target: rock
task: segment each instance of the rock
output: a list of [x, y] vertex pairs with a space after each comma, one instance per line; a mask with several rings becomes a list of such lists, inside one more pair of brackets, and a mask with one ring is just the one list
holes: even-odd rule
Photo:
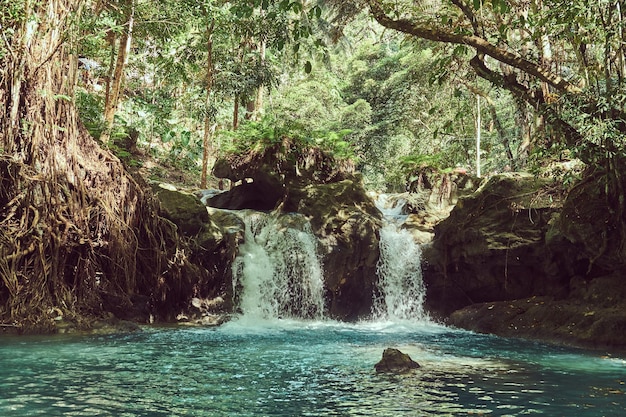
[[381, 214], [367, 195], [359, 179], [351, 178], [334, 183], [322, 184], [313, 184], [300, 188], [292, 188], [281, 206], [282, 211], [302, 213], [310, 219], [313, 231], [320, 241], [323, 258], [325, 285], [327, 292], [329, 314], [334, 318], [345, 320], [356, 320], [370, 314], [373, 301], [373, 293], [377, 277], [376, 273], [379, 254], [379, 239], [378, 232], [381, 226]]
[[194, 236], [201, 232], [206, 224], [210, 222], [209, 216], [207, 210], [198, 197], [170, 188], [165, 188], [160, 184], [156, 184], [153, 189], [161, 205], [164, 215], [178, 227], [180, 232], [185, 236]]
[[486, 181], [475, 193], [460, 199], [448, 218], [440, 222], [435, 228], [435, 236], [432, 245], [424, 248], [424, 278], [427, 289], [427, 307], [437, 315], [447, 316], [455, 310], [476, 303], [511, 300], [543, 295], [562, 297], [566, 295], [570, 277], [581, 273], [581, 266], [575, 260], [575, 247], [563, 238], [555, 224], [555, 219], [561, 207], [564, 193], [559, 184], [547, 179], [538, 179], [529, 174], [508, 173], [495, 176]]
[[219, 194], [206, 199], [208, 205], [212, 207], [236, 210], [249, 209], [261, 211], [269, 211], [274, 209], [284, 194], [280, 187], [276, 188], [272, 187], [271, 183], [266, 183], [262, 181], [244, 182], [240, 185], [234, 187], [231, 191]]
[[319, 149], [295, 145], [290, 139], [268, 147], [261, 152], [229, 157], [215, 163], [214, 175], [242, 183], [231, 190], [208, 200], [208, 205], [231, 209], [242, 209], [271, 210], [282, 213], [300, 213], [309, 218], [313, 232], [319, 240], [323, 260], [328, 312], [334, 318], [345, 320], [355, 320], [370, 314], [376, 277], [376, 264], [379, 256], [378, 231], [381, 226], [381, 215], [365, 192], [361, 178], [353, 172], [354, 168], [351, 163], [337, 160]]
[[205, 313], [222, 311], [226, 302], [222, 296], [219, 296], [212, 299], [201, 299], [196, 297], [192, 298], [191, 303], [193, 307], [197, 308], [200, 312]]
[[[230, 311], [232, 307], [232, 273], [231, 268], [232, 262], [236, 255], [238, 246], [242, 239], [244, 227], [243, 223], [233, 214], [219, 210], [206, 208], [197, 195], [190, 194], [156, 184], [153, 188], [163, 211], [163, 216], [175, 224], [183, 236], [188, 239], [191, 253], [183, 253], [193, 265], [208, 272], [203, 280], [194, 284], [194, 288], [182, 288], [185, 292], [192, 293], [199, 298], [208, 300], [222, 297], [220, 311]], [[187, 315], [192, 316], [196, 312], [182, 311]], [[172, 321], [177, 317], [171, 316]], [[184, 309], [189, 307], [180, 306]]]
[[376, 372], [381, 373], [385, 372], [394, 373], [404, 373], [409, 372], [420, 367], [418, 363], [412, 360], [410, 356], [394, 348], [388, 348], [384, 350], [382, 358], [375, 366]]
[[228, 321], [231, 318], [225, 314], [206, 314], [199, 318], [192, 321], [184, 320], [179, 321], [178, 324], [179, 326], [192, 327], [216, 327], [221, 325]]
[[[596, 272], [597, 275], [626, 267], [626, 260], [624, 215], [620, 210], [617, 196], [610, 198], [605, 195], [606, 186], [602, 181], [603, 176], [597, 176], [601, 180], [590, 178], [582, 181], [570, 191], [563, 207], [558, 226], [560, 230], [567, 240], [578, 248], [579, 258], [585, 257], [592, 267], [601, 270]], [[615, 213], [621, 213], [618, 217]]]
[[626, 349], [626, 283], [622, 273], [591, 280], [574, 291], [565, 300], [547, 296], [515, 300], [474, 304], [456, 311], [450, 317], [448, 324], [483, 333], [491, 333], [507, 337], [517, 337], [535, 339], [561, 344], [569, 344], [594, 348]]
[[429, 310], [447, 318], [449, 324], [475, 331], [510, 337], [520, 337], [597, 348], [626, 348], [626, 260], [620, 252], [618, 236], [601, 235], [609, 219], [605, 204], [596, 190], [601, 188], [584, 183], [565, 197], [560, 185], [549, 179], [536, 178], [526, 174], [507, 174], [493, 177], [474, 194], [460, 199], [450, 217], [436, 226], [434, 243], [423, 251], [426, 262], [424, 272]]

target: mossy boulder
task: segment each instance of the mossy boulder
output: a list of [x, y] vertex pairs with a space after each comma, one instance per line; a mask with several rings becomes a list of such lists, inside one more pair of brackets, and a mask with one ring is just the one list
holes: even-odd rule
[[219, 208], [240, 209], [249, 209], [269, 211], [275, 208], [282, 200], [289, 189], [310, 184], [322, 184], [338, 182], [349, 177], [354, 174], [354, 165], [348, 160], [338, 160], [328, 153], [314, 146], [305, 146], [287, 137], [282, 140], [259, 150], [236, 154], [227, 155], [217, 160], [213, 169], [213, 173], [216, 177], [226, 179], [238, 184], [230, 192], [218, 195], [210, 199], [208, 205]]
[[575, 248], [558, 233], [555, 223], [564, 198], [564, 192], [558, 183], [547, 179], [539, 179], [529, 174], [509, 173], [495, 176], [486, 181], [475, 193], [459, 199], [449, 217], [435, 226], [435, 238], [431, 246], [424, 249], [426, 263], [424, 275], [428, 293], [427, 300], [430, 310], [445, 316], [455, 310], [471, 304], [491, 301], [512, 300], [538, 295], [566, 295], [570, 277], [580, 272], [578, 266], [569, 262], [571, 253]]
[[173, 187], [166, 184], [154, 184], [152, 188], [160, 203], [164, 216], [175, 224], [184, 236], [193, 236], [198, 234], [210, 220], [206, 207], [202, 203], [195, 195], [182, 192]]
[[333, 317], [345, 320], [354, 320], [370, 314], [376, 277], [376, 267], [379, 256], [379, 232], [381, 225], [381, 214], [367, 195], [358, 176], [337, 182], [325, 184], [311, 184], [301, 188], [297, 187], [291, 188], [280, 207], [283, 212], [297, 212], [307, 216], [310, 220], [314, 234], [319, 238], [322, 250], [329, 312]]
[[381, 224], [381, 215], [365, 192], [360, 176], [354, 173], [354, 166], [348, 161], [339, 160], [318, 148], [299, 145], [285, 138], [282, 142], [265, 148], [261, 151], [243, 155], [232, 155], [217, 162], [214, 169], [214, 175], [240, 183], [229, 191], [208, 200], [208, 206], [231, 209], [251, 209], [286, 213], [295, 212], [305, 215], [309, 220], [314, 234], [318, 237], [322, 254], [329, 315], [337, 319], [354, 320], [370, 314], [376, 277], [376, 265], [379, 255], [378, 234]]
[[232, 309], [232, 276], [231, 265], [237, 253], [243, 227], [234, 215], [217, 210], [212, 210], [210, 215], [206, 207], [196, 195], [180, 191], [170, 185], [156, 184], [153, 188], [161, 206], [162, 215], [174, 224], [189, 243], [190, 253], [180, 254], [187, 257], [189, 261], [209, 272], [208, 276], [203, 280], [195, 284], [195, 288], [189, 293], [206, 298], [222, 297], [225, 301], [226, 309]]
[[567, 298], [559, 299], [551, 296], [531, 297], [526, 299], [475, 304], [456, 311], [450, 317], [449, 324], [484, 333], [493, 333], [503, 336], [539, 339], [561, 344], [568, 344], [598, 348], [626, 349], [626, 282], [623, 278], [625, 270], [611, 275], [588, 280], [581, 277], [574, 277], [571, 284], [572, 290]]

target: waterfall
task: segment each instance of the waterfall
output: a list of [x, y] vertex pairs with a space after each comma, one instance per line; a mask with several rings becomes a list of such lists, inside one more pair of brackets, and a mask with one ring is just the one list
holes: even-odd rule
[[320, 258], [317, 252], [317, 241], [306, 218], [297, 214], [273, 215], [257, 212], [244, 212], [243, 219], [246, 227], [245, 234], [245, 242], [239, 247], [239, 254], [233, 264], [233, 276], [234, 296], [244, 316], [254, 318], [271, 319], [285, 317], [297, 318], [320, 319], [324, 314], [324, 292], [323, 271]]
[[400, 199], [392, 202], [386, 195], [382, 195], [377, 199], [376, 204], [383, 214], [385, 223], [380, 232], [380, 256], [377, 268], [378, 281], [377, 290], [374, 301], [373, 316], [377, 319], [402, 320], [427, 320], [427, 315], [424, 310], [423, 304], [425, 296], [425, 288], [423, 283], [421, 265], [421, 250], [420, 245], [416, 243], [410, 231], [406, 230], [401, 227], [406, 218], [402, 213], [405, 201]]

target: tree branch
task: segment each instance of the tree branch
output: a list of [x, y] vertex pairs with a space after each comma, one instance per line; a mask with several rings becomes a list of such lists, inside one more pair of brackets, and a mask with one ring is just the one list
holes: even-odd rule
[[568, 146], [574, 146], [581, 143], [583, 139], [579, 131], [562, 119], [552, 107], [545, 101], [541, 90], [534, 91], [519, 83], [514, 76], [501, 74], [488, 68], [484, 62], [484, 56], [478, 54], [470, 60], [470, 65], [479, 76], [495, 85], [507, 90], [517, 97], [532, 105], [550, 121], [551, 125], [562, 132]]
[[404, 19], [395, 20], [386, 14], [378, 0], [367, 0], [372, 15], [382, 26], [392, 29], [420, 38], [440, 42], [467, 45], [476, 49], [478, 53], [489, 56], [501, 62], [531, 75], [549, 84], [559, 92], [577, 94], [581, 93], [581, 89], [568, 81], [535, 63], [509, 51], [496, 46], [479, 36], [460, 34], [435, 26], [428, 26]]

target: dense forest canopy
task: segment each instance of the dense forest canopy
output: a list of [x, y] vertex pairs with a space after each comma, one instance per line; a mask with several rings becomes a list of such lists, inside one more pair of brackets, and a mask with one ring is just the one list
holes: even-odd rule
[[[485, 171], [533, 169], [548, 159], [579, 158], [589, 166], [589, 176], [600, 183], [615, 219], [622, 219], [624, 211], [624, 86], [626, 74], [624, 8], [622, 0], [447, 0], [255, 1], [5, 0], [0, 1], [0, 97], [3, 107], [0, 123], [1, 225], [2, 316], [16, 316], [28, 310], [24, 279], [40, 276], [31, 304], [63, 305], [68, 311], [89, 307], [76, 305], [77, 293], [87, 296], [94, 282], [116, 275], [106, 288], [110, 293], [139, 291], [158, 283], [164, 288], [176, 288], [186, 263], [177, 258], [179, 251], [164, 242], [171, 238], [166, 225], [152, 216], [153, 204], [125, 169], [144, 164], [148, 154], [171, 166], [197, 172], [198, 186], [208, 187], [211, 163], [221, 154], [244, 148], [241, 143], [290, 135], [324, 147], [339, 156], [354, 159], [370, 188], [404, 190], [408, 175], [425, 165], [476, 170], [475, 161], [482, 159]], [[478, 131], [483, 137], [476, 149]]]
[[196, 168], [200, 159], [204, 159], [203, 183], [206, 183], [206, 164], [232, 143], [232, 131], [250, 121], [276, 123], [308, 131], [335, 132], [339, 144], [353, 150], [368, 183], [375, 187], [402, 187], [404, 171], [397, 169], [425, 159], [446, 167], [462, 166], [474, 170], [476, 119], [481, 112], [482, 136], [481, 152], [486, 172], [523, 168], [548, 154], [562, 156], [564, 150], [589, 162], [601, 160], [621, 150], [623, 61], [622, 2], [505, 1], [358, 1], [244, 1], [160, 2], [106, 1], [90, 3], [83, 14], [78, 51], [83, 72], [77, 95], [81, 116], [96, 138], [104, 132], [103, 143], [133, 132], [140, 144], [183, 168]]

